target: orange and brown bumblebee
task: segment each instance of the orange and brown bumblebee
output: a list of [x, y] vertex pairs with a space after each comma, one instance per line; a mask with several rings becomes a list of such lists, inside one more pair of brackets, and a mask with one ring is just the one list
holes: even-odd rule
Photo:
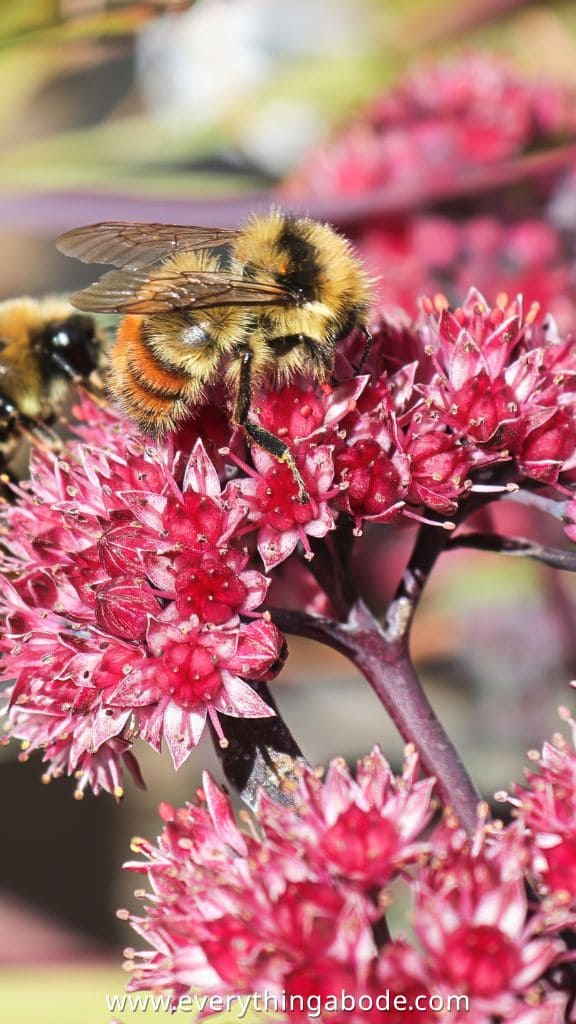
[[0, 472], [5, 473], [23, 435], [34, 444], [53, 444], [58, 440], [50, 428], [64, 408], [73, 384], [83, 382], [87, 385], [90, 377], [103, 365], [104, 351], [93, 317], [80, 314], [59, 296], [37, 299], [22, 297], [0, 302]]
[[98, 282], [72, 296], [72, 304], [87, 312], [124, 314], [110, 355], [109, 392], [144, 431], [158, 437], [176, 428], [205, 397], [206, 388], [224, 375], [234, 394], [232, 418], [254, 442], [297, 471], [286, 444], [248, 418], [254, 386], [282, 384], [298, 373], [320, 382], [326, 380], [334, 365], [336, 343], [358, 325], [369, 339], [365, 324], [369, 310], [369, 279], [349, 243], [330, 226], [275, 209], [262, 216], [255, 215], [235, 230], [161, 224], [106, 222], [73, 229], [58, 238], [58, 249], [85, 262], [107, 263], [117, 268], [106, 273]]

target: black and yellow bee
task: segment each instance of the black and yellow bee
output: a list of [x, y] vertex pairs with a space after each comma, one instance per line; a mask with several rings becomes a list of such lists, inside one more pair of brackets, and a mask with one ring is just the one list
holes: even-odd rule
[[370, 281], [349, 242], [329, 226], [304, 217], [295, 217], [276, 209], [263, 216], [253, 216], [236, 230], [160, 224], [107, 222], [76, 228], [58, 239], [59, 250], [83, 261], [114, 265], [97, 283], [72, 295], [72, 304], [87, 312], [124, 314], [111, 352], [108, 391], [144, 431], [158, 437], [174, 430], [205, 397], [207, 387], [224, 376], [234, 394], [232, 420], [241, 426], [251, 440], [290, 466], [303, 492], [303, 485], [286, 444], [249, 418], [254, 387], [283, 384], [299, 373], [322, 383], [332, 372], [337, 342], [358, 326], [365, 332], [370, 306]]
[[81, 314], [60, 297], [37, 299], [22, 297], [0, 302], [0, 472], [5, 473], [22, 437], [26, 437], [34, 444], [50, 443], [56, 438], [50, 429], [65, 406], [74, 383], [85, 382], [103, 365], [103, 345], [93, 317]]

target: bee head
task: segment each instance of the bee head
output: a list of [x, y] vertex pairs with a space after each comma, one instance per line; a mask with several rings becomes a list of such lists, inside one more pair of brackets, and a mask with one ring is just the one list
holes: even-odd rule
[[60, 321], [54, 321], [49, 324], [44, 333], [41, 342], [44, 356], [50, 363], [53, 371], [64, 376], [74, 376], [87, 377], [99, 366], [100, 348], [96, 333], [93, 317], [78, 313], [71, 315]]

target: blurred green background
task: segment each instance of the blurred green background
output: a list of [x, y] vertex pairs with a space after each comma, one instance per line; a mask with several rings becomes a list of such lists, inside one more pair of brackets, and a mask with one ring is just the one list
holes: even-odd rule
[[[573, 2], [527, 3], [516, 0], [226, 0], [133, 3], [108, 0], [0, 0], [0, 297], [68, 290], [90, 280], [90, 271], [56, 254], [53, 237], [70, 226], [101, 219], [134, 219], [229, 225], [276, 193], [281, 181], [367, 102], [419, 63], [480, 48], [502, 54], [522, 75], [544, 77], [576, 90], [576, 6]], [[68, 781], [41, 787], [39, 759], [20, 764], [16, 747], [0, 748], [0, 819], [4, 824], [0, 853], [0, 1018], [12, 1024], [89, 1024], [109, 1021], [103, 995], [123, 991], [119, 951], [133, 936], [114, 917], [115, 907], [129, 903], [130, 887], [119, 871], [132, 834], [155, 834], [157, 801], [181, 802], [194, 793], [200, 770], [208, 764], [220, 778], [211, 750], [205, 744], [176, 777], [167, 760], [141, 752], [148, 793], [136, 792], [130, 785], [122, 807], [107, 797], [75, 802]], [[568, 701], [566, 683], [573, 668], [574, 597], [571, 583], [519, 561], [459, 552], [446, 558], [436, 573], [419, 614], [414, 639], [415, 654], [435, 706], [487, 795], [521, 775], [525, 750], [556, 729], [555, 704]], [[401, 743], [366, 685], [338, 655], [298, 640], [274, 691], [284, 714], [310, 760], [319, 763], [340, 752], [352, 760], [379, 742], [394, 765], [400, 761]], [[345, 200], [300, 197], [299, 206], [345, 222]], [[410, 538], [387, 545], [383, 554], [399, 572]], [[142, 1016], [125, 1013], [125, 1024]]]

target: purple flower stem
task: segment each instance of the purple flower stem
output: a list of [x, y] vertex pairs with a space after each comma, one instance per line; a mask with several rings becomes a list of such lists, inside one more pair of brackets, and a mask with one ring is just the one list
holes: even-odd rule
[[[329, 595], [340, 621], [281, 608], [270, 609], [274, 621], [282, 631], [314, 639], [345, 654], [363, 674], [376, 693], [406, 742], [413, 743], [420, 755], [424, 770], [437, 778], [438, 790], [445, 806], [450, 806], [468, 831], [475, 827], [477, 805], [481, 798], [429, 702], [411, 661], [408, 644], [410, 628], [422, 591], [439, 555], [449, 546], [450, 534], [440, 527], [423, 526], [419, 531], [412, 555], [385, 616], [384, 627], [377, 621], [361, 598], [355, 597], [349, 577], [350, 538], [346, 536], [337, 543], [319, 547], [314, 575]], [[249, 806], [254, 807], [258, 788], [262, 788], [277, 802], [290, 803], [294, 777], [305, 758], [281, 717], [266, 687], [259, 683], [257, 690], [276, 712], [276, 717], [268, 719], [239, 719], [221, 716], [221, 723], [228, 745], [223, 750], [214, 734], [214, 743], [228, 780]], [[466, 514], [488, 503], [494, 496], [478, 495], [467, 505]]]
[[488, 551], [495, 553], [516, 557], [527, 557], [552, 567], [572, 572], [576, 572], [576, 550], [571, 550], [542, 545], [525, 538], [504, 536], [496, 534], [484, 533], [466, 533], [453, 538], [447, 548], [449, 550], [456, 548], [465, 548]]
[[565, 519], [567, 500], [560, 500], [551, 498], [537, 491], [531, 490], [526, 483], [519, 490], [500, 499], [501, 500], [510, 501], [528, 506], [536, 509], [564, 523]]
[[413, 743], [419, 753], [424, 770], [437, 778], [438, 790], [444, 804], [450, 806], [466, 829], [471, 831], [476, 823], [476, 811], [480, 796], [468, 775], [455, 749], [430, 705], [410, 659], [404, 640], [390, 639], [364, 603], [359, 599], [352, 609], [345, 623], [294, 611], [275, 609], [271, 613], [278, 626], [287, 632], [314, 639], [344, 653], [363, 674], [387, 710], [405, 741]]

